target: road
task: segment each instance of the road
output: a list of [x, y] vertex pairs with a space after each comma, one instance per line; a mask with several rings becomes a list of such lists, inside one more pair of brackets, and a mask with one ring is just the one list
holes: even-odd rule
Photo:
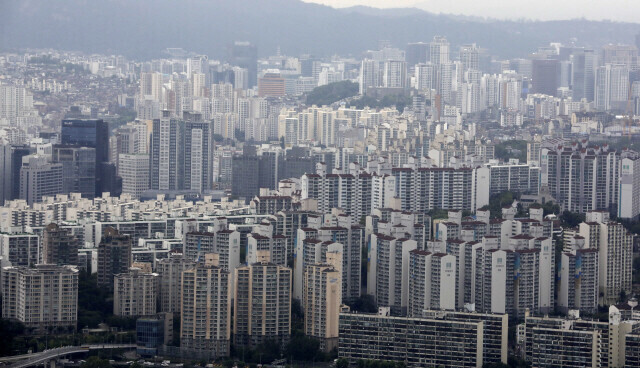
[[42, 352], [38, 353], [1, 358], [0, 362], [8, 362], [18, 360], [20, 361], [9, 366], [9, 368], [25, 368], [35, 366], [46, 362], [53, 359], [72, 354], [91, 351], [89, 350], [114, 349], [131, 349], [136, 348], [136, 344], [92, 344], [94, 345], [69, 346], [46, 350]]

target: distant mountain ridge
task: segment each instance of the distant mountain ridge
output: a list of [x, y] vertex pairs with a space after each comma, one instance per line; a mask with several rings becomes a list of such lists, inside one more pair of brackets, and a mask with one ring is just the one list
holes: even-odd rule
[[606, 43], [634, 43], [634, 37], [640, 30], [640, 24], [578, 20], [538, 22], [490, 21], [458, 16], [438, 15], [417, 9], [395, 9], [385, 10], [362, 7], [339, 9], [293, 0], [100, 0], [25, 0], [21, 1], [0, 1], [0, 50], [4, 51], [22, 48], [51, 48], [89, 52], [121, 54], [130, 57], [145, 59], [163, 56], [162, 51], [169, 47], [181, 47], [189, 51], [206, 54], [213, 58], [224, 59], [228, 45], [235, 40], [247, 40], [257, 45], [261, 56], [274, 54], [279, 45], [284, 54], [296, 56], [305, 52], [322, 57], [336, 54], [360, 57], [363, 51], [376, 48], [379, 39], [389, 40], [394, 46], [402, 48], [409, 42], [428, 41], [436, 34], [446, 36], [454, 47], [460, 44], [474, 42], [501, 57], [524, 57], [538, 47], [553, 42], [569, 43], [572, 38], [577, 38], [579, 44], [597, 48]]

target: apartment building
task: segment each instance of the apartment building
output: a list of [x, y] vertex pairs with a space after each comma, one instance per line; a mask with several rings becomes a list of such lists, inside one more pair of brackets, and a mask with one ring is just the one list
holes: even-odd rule
[[235, 271], [234, 312], [234, 341], [236, 345], [254, 347], [266, 341], [273, 341], [283, 346], [288, 341], [291, 330], [291, 304], [292, 270], [284, 266], [273, 263], [269, 261], [268, 251], [259, 251], [258, 260], [254, 263], [239, 267]]
[[206, 351], [213, 358], [229, 356], [231, 325], [231, 281], [229, 275], [229, 271], [219, 266], [219, 260], [217, 254], [206, 254], [204, 262], [199, 262], [196, 266], [183, 272], [181, 285], [182, 289], [181, 321], [180, 334], [181, 348], [187, 351]]
[[78, 293], [78, 269], [74, 266], [45, 265], [41, 264], [32, 268], [24, 266], [10, 266], [2, 269], [2, 312], [3, 318], [15, 319], [23, 323], [26, 327], [35, 329], [41, 333], [50, 328], [58, 328], [66, 330], [75, 330], [77, 323]]
[[132, 268], [126, 273], [118, 274], [114, 276], [114, 298], [113, 305], [114, 315], [130, 317], [149, 316], [156, 314], [159, 290], [159, 275], [155, 273], [149, 273], [137, 268]]
[[305, 318], [304, 325], [305, 335], [316, 338], [320, 341], [320, 348], [327, 352], [338, 346], [338, 319], [340, 311], [341, 289], [340, 272], [328, 264], [320, 264], [307, 265], [304, 278], [303, 306]]
[[159, 286], [160, 312], [176, 313], [180, 313], [181, 307], [181, 298], [182, 294], [181, 283], [182, 273], [185, 271], [194, 267], [196, 262], [185, 257], [180, 253], [169, 254], [168, 258], [158, 260], [157, 267], [157, 272], [159, 275]]

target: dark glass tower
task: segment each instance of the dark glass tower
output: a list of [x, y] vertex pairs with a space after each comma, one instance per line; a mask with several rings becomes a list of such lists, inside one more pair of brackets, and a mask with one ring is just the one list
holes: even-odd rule
[[112, 170], [103, 170], [105, 164], [109, 163], [109, 130], [108, 123], [100, 119], [88, 119], [72, 118], [62, 120], [61, 135], [61, 145], [74, 146], [94, 148], [95, 150], [96, 169], [95, 174], [96, 178], [95, 195], [100, 197], [103, 191], [109, 191], [115, 195], [118, 191], [105, 183], [113, 182], [115, 178], [109, 176], [115, 175]]
[[234, 44], [229, 46], [229, 64], [239, 66], [248, 70], [249, 78], [249, 89], [257, 84], [257, 47], [248, 42], [235, 42]]

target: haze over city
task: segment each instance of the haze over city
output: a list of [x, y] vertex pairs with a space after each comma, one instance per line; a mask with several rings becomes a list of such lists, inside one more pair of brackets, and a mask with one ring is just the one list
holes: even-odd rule
[[500, 19], [545, 20], [563, 20], [581, 18], [593, 20], [606, 20], [637, 23], [640, 12], [640, 3], [635, 1], [619, 0], [602, 1], [598, 0], [571, 0], [565, 1], [543, 0], [515, 0], [506, 2], [501, 0], [487, 0], [483, 1], [465, 0], [444, 1], [432, 0], [305, 0], [306, 2], [322, 4], [338, 8], [344, 8], [354, 6], [364, 6], [384, 9], [397, 8], [413, 8], [435, 13]]
[[471, 368], [640, 367], [640, 36], [640, 3], [629, 1], [313, 0], [29, 0], [0, 2], [0, 368], [409, 368], [438, 367]]

